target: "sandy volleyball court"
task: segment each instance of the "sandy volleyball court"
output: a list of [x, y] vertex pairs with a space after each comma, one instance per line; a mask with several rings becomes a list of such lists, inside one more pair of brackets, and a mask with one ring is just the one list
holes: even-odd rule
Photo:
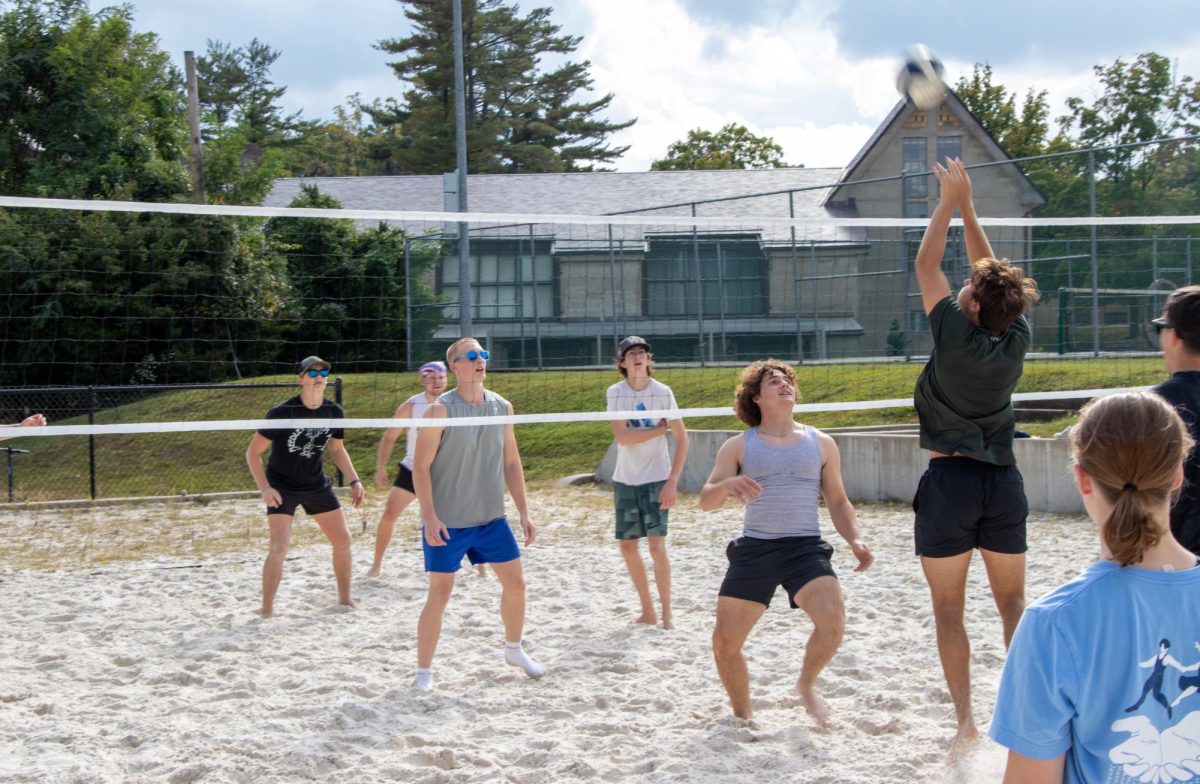
[[[412, 692], [416, 622], [425, 591], [411, 510], [402, 519], [382, 579], [366, 579], [380, 494], [373, 494], [366, 514], [354, 513], [357, 612], [337, 609], [328, 550], [312, 522], [300, 519], [273, 621], [255, 618], [266, 525], [256, 501], [8, 514], [0, 538], [0, 781], [107, 782], [148, 781], [521, 782], [605, 781], [704, 782], [999, 782], [1005, 753], [985, 738], [956, 766], [945, 755], [955, 725], [937, 658], [926, 591], [911, 546], [911, 514], [899, 506], [858, 506], [860, 522], [878, 563], [866, 574], [854, 574], [848, 547], [832, 537], [848, 610], [847, 639], [820, 683], [834, 715], [830, 729], [817, 730], [792, 693], [809, 624], [779, 593], [747, 646], [756, 714], [752, 724], [731, 718], [708, 645], [726, 541], [739, 531], [739, 510], [700, 514], [691, 495], [671, 517], [677, 631], [630, 625], [638, 606], [611, 535], [611, 501], [606, 488], [536, 490], [531, 496], [541, 540], [525, 553], [529, 591], [526, 648], [551, 669], [539, 683], [502, 663], [497, 581], [462, 571], [435, 662], [436, 688], [430, 695]], [[1095, 540], [1084, 518], [1038, 515], [1031, 519], [1030, 598], [1077, 574], [1096, 554]], [[968, 623], [974, 646], [977, 719], [986, 728], [1003, 654], [999, 623], [977, 558], [968, 591]]]

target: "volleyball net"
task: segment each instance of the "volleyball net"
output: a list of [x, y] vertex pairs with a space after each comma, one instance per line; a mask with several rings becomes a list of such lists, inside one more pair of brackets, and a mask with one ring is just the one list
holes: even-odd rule
[[[0, 353], [0, 421], [12, 423], [35, 411], [52, 422], [42, 437], [8, 440], [17, 479], [14, 500], [207, 493], [248, 488], [244, 446], [266, 410], [295, 393], [297, 360], [316, 353], [334, 365], [329, 394], [347, 410], [347, 444], [362, 476], [373, 471], [376, 443], [398, 404], [421, 389], [414, 370], [460, 337], [460, 292], [467, 291], [473, 334], [490, 353], [488, 386], [513, 402], [526, 469], [537, 479], [593, 470], [611, 440], [604, 390], [620, 378], [613, 363], [616, 345], [627, 334], [641, 335], [653, 346], [656, 378], [671, 386], [688, 428], [737, 428], [728, 411], [741, 366], [771, 356], [798, 367], [804, 420], [821, 427], [912, 424], [911, 390], [931, 343], [912, 264], [926, 220], [845, 218], [846, 209], [819, 208], [824, 193], [805, 194], [780, 193], [746, 197], [735, 210], [692, 205], [617, 215], [500, 214], [79, 202], [0, 198], [0, 298], [5, 314]], [[1091, 390], [1144, 386], [1164, 377], [1151, 321], [1172, 289], [1192, 282], [1199, 216], [1152, 216], [1115, 219], [984, 219], [995, 254], [1012, 259], [1037, 280], [1043, 296], [1030, 315], [1034, 342], [1020, 390], [1033, 408]], [[953, 286], [967, 276], [966, 250], [956, 223], [942, 265]]]

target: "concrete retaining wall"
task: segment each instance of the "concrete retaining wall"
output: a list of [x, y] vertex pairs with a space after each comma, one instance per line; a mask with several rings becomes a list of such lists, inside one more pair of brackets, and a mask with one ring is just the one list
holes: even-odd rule
[[[928, 452], [919, 448], [916, 434], [877, 433], [833, 433], [841, 454], [843, 479], [851, 501], [911, 501], [919, 479], [928, 462]], [[1069, 468], [1069, 448], [1067, 438], [1049, 439], [1016, 439], [1014, 447], [1025, 484], [1026, 493], [1031, 511], [1080, 513], [1084, 511]], [[718, 447], [739, 431], [689, 431], [689, 453], [679, 484], [682, 491], [698, 493], [711, 471]], [[597, 471], [597, 479], [611, 483], [617, 448], [613, 443]], [[674, 450], [673, 440], [668, 436], [672, 455]]]

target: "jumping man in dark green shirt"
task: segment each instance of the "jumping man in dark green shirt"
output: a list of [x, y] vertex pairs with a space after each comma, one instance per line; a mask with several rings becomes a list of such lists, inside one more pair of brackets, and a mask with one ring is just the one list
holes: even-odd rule
[[[942, 191], [914, 263], [933, 338], [931, 354], [913, 392], [920, 423], [920, 443], [932, 456], [914, 497], [916, 551], [931, 592], [940, 658], [957, 717], [956, 752], [978, 735], [970, 702], [970, 646], [963, 623], [966, 579], [973, 551], [979, 549], [1003, 624], [1005, 644], [1009, 643], [1024, 608], [1027, 500], [1012, 448], [1015, 425], [1011, 396], [1021, 375], [1032, 332], [1024, 315], [1037, 299], [1036, 283], [1009, 261], [996, 259], [974, 211], [970, 179], [961, 161], [948, 159], [946, 168], [933, 164]], [[960, 214], [972, 272], [955, 297], [942, 267], [949, 224], [956, 207]]]

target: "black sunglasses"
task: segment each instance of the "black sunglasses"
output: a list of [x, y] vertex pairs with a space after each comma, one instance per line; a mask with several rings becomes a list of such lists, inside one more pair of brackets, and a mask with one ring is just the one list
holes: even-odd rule
[[1168, 323], [1161, 321], [1156, 320], [1152, 322], [1156, 336], [1159, 336], [1164, 329], [1173, 329], [1173, 326]]

